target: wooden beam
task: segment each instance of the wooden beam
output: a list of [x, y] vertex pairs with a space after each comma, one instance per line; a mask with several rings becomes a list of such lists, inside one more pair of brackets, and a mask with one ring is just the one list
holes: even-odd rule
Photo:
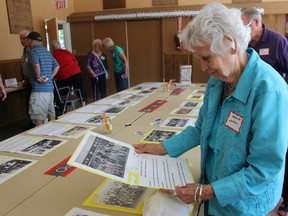
[[[80, 22], [95, 21], [94, 18], [97, 15], [102, 15], [109, 14], [109, 12], [112, 14], [121, 14], [125, 13], [142, 12], [149, 12], [154, 11], [152, 12], [163, 11], [188, 10], [199, 10], [205, 5], [195, 5], [191, 6], [173, 6], [167, 7], [169, 6], [157, 7], [144, 8], [134, 9], [114, 9], [110, 11], [109, 10], [101, 11], [90, 12], [74, 13], [67, 17], [67, 21], [70, 22]], [[228, 7], [245, 8], [252, 7], [256, 7], [263, 8], [264, 10], [264, 15], [271, 14], [284, 14], [288, 13], [288, 1], [282, 2], [284, 1], [279, 1], [275, 2], [271, 2], [247, 3], [227, 4], [224, 4]]]

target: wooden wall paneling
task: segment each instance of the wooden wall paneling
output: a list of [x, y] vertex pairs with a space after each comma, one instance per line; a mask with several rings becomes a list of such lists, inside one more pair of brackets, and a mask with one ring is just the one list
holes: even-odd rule
[[[127, 53], [126, 46], [126, 22], [124, 21], [107, 21], [103, 22], [95, 22], [93, 23], [94, 27], [94, 32], [95, 38], [104, 39], [105, 37], [109, 37], [114, 41], [115, 45], [118, 45], [122, 47], [125, 53]], [[106, 52], [107, 52], [104, 47], [103, 51]]]
[[[13, 122], [24, 119], [28, 117], [28, 112], [26, 104], [25, 89], [14, 92], [8, 93], [6, 100], [0, 103], [2, 103], [2, 108], [0, 111], [0, 126], [6, 125]], [[24, 79], [21, 63], [21, 59], [17, 59], [13, 60], [8, 60], [0, 61], [0, 73], [3, 80], [11, 78], [16, 78], [18, 82], [22, 82]]]
[[80, 23], [70, 23], [71, 34], [71, 38], [73, 53], [76, 55], [87, 55], [87, 53], [91, 48], [91, 35], [92, 31], [91, 27], [90, 22], [82, 22]]
[[[73, 47], [78, 54], [82, 55], [86, 55], [91, 48], [91, 43], [93, 39], [93, 35], [97, 38], [103, 39], [105, 37], [110, 37], [114, 40], [115, 44], [120, 45], [124, 50], [130, 61], [135, 62], [139, 65], [138, 59], [132, 59], [138, 55], [142, 56], [141, 53], [134, 54], [137, 49], [137, 46], [142, 46], [138, 40], [137, 32], [131, 30], [133, 25], [133, 29], [138, 29], [131, 23], [138, 23], [140, 29], [145, 29], [145, 24], [147, 20], [143, 21], [128, 21], [126, 27], [126, 21], [115, 21], [95, 22], [92, 17], [86, 17], [88, 13], [83, 13], [84, 18], [89, 19], [86, 24], [78, 13], [77, 18], [79, 21], [78, 25], [83, 26], [71, 31]], [[162, 61], [162, 70], [163, 76], [168, 80], [171, 76], [175, 77], [179, 75], [179, 64], [190, 55], [187, 51], [177, 51], [176, 48], [174, 37], [177, 31], [177, 18], [162, 18], [160, 28], [162, 41], [158, 44], [157, 48], [162, 49]], [[287, 3], [280, 3], [276, 5], [269, 3], [262, 3], [260, 6], [264, 7], [265, 11], [265, 15], [263, 17], [263, 21], [267, 27], [283, 34], [285, 33], [286, 18], [285, 14], [279, 14], [283, 8], [287, 7]], [[209, 75], [201, 71], [200, 62], [193, 58], [190, 62], [192, 62], [192, 82], [207, 82]], [[108, 94], [115, 93], [115, 87], [113, 73], [108, 82]], [[192, 18], [183, 17], [182, 20], [182, 27], [183, 29]], [[107, 54], [111, 72], [112, 69], [112, 64], [110, 59], [110, 55], [104, 48], [104, 52]], [[236, 4], [234, 5], [230, 4], [229, 6], [235, 6], [248, 7], [251, 5], [247, 3], [248, 4]], [[137, 83], [136, 77], [131, 73], [131, 84]], [[75, 21], [71, 15], [71, 26], [75, 25]], [[144, 35], [149, 34], [146, 32], [154, 32], [151, 27], [151, 31], [146, 31]], [[126, 44], [126, 35], [130, 43]], [[179, 60], [175, 57], [179, 54]], [[134, 67], [133, 64], [130, 63], [130, 67]], [[155, 50], [156, 46], [151, 45]], [[128, 33], [128, 37], [126, 34], [126, 30]], [[76, 33], [77, 37], [73, 37]], [[130, 71], [133, 73], [134, 69]], [[139, 37], [143, 40], [142, 36]], [[94, 28], [91, 27], [92, 24]]]
[[131, 21], [127, 22], [128, 38], [129, 63], [130, 67], [130, 85], [133, 86], [143, 82], [151, 82], [155, 81], [162, 82], [163, 75], [162, 74], [162, 55], [161, 20], [144, 20], [140, 21]]
[[[176, 49], [175, 36], [177, 32], [177, 18], [166, 18], [162, 20], [162, 34], [164, 59], [163, 64], [163, 76], [166, 80], [175, 79], [178, 83], [180, 80], [180, 65], [191, 65], [192, 63], [192, 58], [191, 53], [190, 53], [185, 50], [180, 51]], [[184, 17], [183, 19], [182, 17], [182, 29], [190, 22], [192, 18], [188, 17]]]
[[203, 72], [201, 69], [201, 67], [199, 59], [198, 59], [194, 57], [192, 59], [192, 82], [195, 83], [206, 83], [208, 80], [210, 76], [207, 72]]
[[[165, 61], [165, 74], [164, 78], [166, 81], [171, 79], [174, 80], [176, 81], [174, 82], [179, 82], [180, 80], [180, 66], [183, 65], [191, 65], [192, 63], [192, 55], [189, 53], [180, 54], [176, 53], [167, 53], [169, 54], [164, 54]], [[193, 78], [192, 76], [192, 80], [193, 82]]]
[[86, 66], [87, 62], [87, 55], [75, 55], [76, 58], [78, 62], [82, 73], [82, 77], [84, 85], [86, 96], [88, 99], [92, 99], [93, 97], [93, 93], [91, 87], [90, 79], [90, 75], [88, 71]]
[[28, 107], [26, 104], [26, 98], [25, 89], [14, 92], [9, 93], [8, 92], [6, 100], [0, 103], [3, 103], [0, 112], [0, 126], [8, 125], [8, 124], [28, 118]]
[[73, 53], [78, 61], [82, 74], [86, 93], [88, 98], [93, 98], [92, 93], [90, 86], [90, 77], [88, 72], [86, 68], [86, 57], [88, 53], [91, 49], [93, 29], [93, 27], [90, 22], [83, 22], [79, 23], [75, 22], [77, 23], [70, 23], [72, 48]]
[[175, 35], [177, 32], [177, 18], [165, 18], [162, 20], [163, 30], [163, 38], [162, 36], [163, 43], [163, 52], [172, 52], [177, 51], [175, 43]]
[[283, 35], [285, 35], [286, 21], [286, 14], [267, 14], [269, 15], [264, 15], [262, 18], [262, 22], [264, 23], [266, 27], [270, 29], [278, 32]]
[[[163, 47], [163, 52], [172, 52], [177, 51], [180, 55], [181, 53], [181, 51], [179, 51], [176, 49], [175, 36], [177, 32], [177, 22], [178, 22], [177, 18], [163, 18], [162, 21], [162, 29], [163, 33], [162, 38], [164, 44]], [[185, 27], [192, 19], [191, 17], [183, 17], [182, 20], [182, 29], [186, 28]]]
[[13, 60], [8, 60], [0, 61], [0, 73], [2, 77], [4, 83], [4, 79], [15, 78], [17, 79], [17, 82], [21, 82], [25, 79], [24, 78], [22, 70], [21, 59], [17, 59]]

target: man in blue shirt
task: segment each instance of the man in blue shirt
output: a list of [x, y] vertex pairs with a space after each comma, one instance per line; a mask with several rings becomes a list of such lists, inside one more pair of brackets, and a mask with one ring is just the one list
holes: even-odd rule
[[29, 106], [29, 112], [31, 120], [34, 122], [35, 126], [37, 126], [44, 123], [44, 122], [48, 117], [48, 121], [55, 119], [54, 96], [54, 87], [52, 81], [53, 77], [57, 74], [59, 67], [57, 62], [52, 55], [42, 44], [42, 38], [40, 34], [36, 32], [30, 32], [27, 37], [27, 42], [30, 49], [30, 53], [28, 58], [27, 71], [27, 77], [32, 87], [32, 92], [30, 97]]

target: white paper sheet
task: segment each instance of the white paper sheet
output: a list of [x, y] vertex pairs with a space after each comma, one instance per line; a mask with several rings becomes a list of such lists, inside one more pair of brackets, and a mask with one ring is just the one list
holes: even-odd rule
[[133, 185], [137, 185], [145, 187], [175, 189], [176, 186], [182, 186], [194, 182], [192, 175], [189, 168], [187, 160], [179, 158], [173, 158], [166, 156], [161, 156], [146, 154], [137, 154], [135, 151], [133, 146], [105, 136], [92, 132], [88, 132], [84, 137], [69, 161], [68, 164], [112, 179]]
[[94, 104], [90, 104], [88, 105], [87, 105], [81, 108], [75, 110], [76, 112], [91, 113], [100, 113], [109, 107], [110, 106], [98, 105]]
[[10, 138], [1, 142], [0, 143], [0, 151], [4, 151], [14, 153], [24, 154], [29, 155], [38, 156], [42, 156], [46, 154], [56, 148], [65, 143], [68, 140], [38, 137], [32, 136], [18, 135]]
[[[101, 123], [103, 119], [102, 114], [98, 113], [94, 114], [90, 113], [76, 113], [72, 112], [72, 113], [59, 118], [57, 121], [60, 122], [64, 122], [82, 124], [96, 125], [100, 125], [103, 123]], [[113, 118], [115, 117], [111, 115], [107, 115], [107, 117]]]
[[55, 136], [59, 137], [72, 138], [77, 138], [81, 136], [86, 132], [89, 130], [95, 129], [92, 127], [80, 125], [74, 125], [62, 123], [49, 123], [38, 127], [32, 130], [28, 131], [29, 134], [40, 135]]

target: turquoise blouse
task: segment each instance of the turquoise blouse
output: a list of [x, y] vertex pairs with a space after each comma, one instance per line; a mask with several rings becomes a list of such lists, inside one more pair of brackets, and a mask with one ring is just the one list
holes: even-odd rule
[[120, 54], [124, 52], [122, 48], [118, 46], [115, 46], [112, 52], [111, 53], [113, 62], [114, 72], [117, 73], [125, 72], [125, 64], [120, 57]]
[[[236, 89], [231, 96], [227, 98], [218, 110], [224, 82], [211, 77], [208, 82], [203, 105], [200, 110], [199, 115], [194, 127], [189, 126], [181, 133], [163, 142], [168, 154], [172, 157], [177, 157], [200, 144], [201, 152], [201, 170], [200, 183], [208, 176], [214, 190], [216, 198], [209, 200], [209, 215], [230, 216], [260, 216], [265, 215], [274, 208], [280, 199], [283, 181], [285, 159], [288, 143], [288, 113], [286, 109], [288, 105], [288, 92], [287, 85], [281, 76], [269, 65], [263, 61], [253, 49], [247, 49], [250, 58], [241, 76]], [[218, 129], [212, 131], [214, 120], [219, 114]], [[213, 145], [209, 147], [209, 140], [213, 131], [217, 133], [212, 135], [215, 139]], [[207, 160], [211, 166], [206, 166]]]

